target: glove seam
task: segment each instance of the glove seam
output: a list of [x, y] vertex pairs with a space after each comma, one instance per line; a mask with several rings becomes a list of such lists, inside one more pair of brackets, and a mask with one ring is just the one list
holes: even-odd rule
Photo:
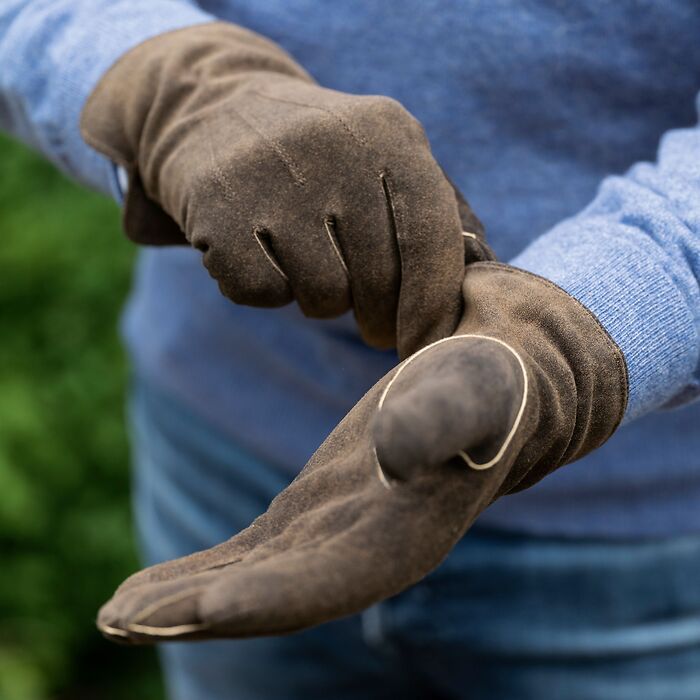
[[[293, 100], [288, 98], [282, 98], [269, 95], [255, 88], [250, 91], [265, 99], [306, 108], [319, 110], [330, 116], [337, 121], [351, 137], [359, 145], [365, 148], [369, 147], [367, 140], [354, 130], [350, 126], [344, 118], [332, 110], [321, 106]], [[320, 89], [325, 89], [320, 86], [316, 86]]]
[[[403, 370], [416, 358], [432, 348], [453, 340], [474, 339], [494, 342], [504, 347], [516, 357], [523, 376], [523, 390], [517, 414], [503, 442], [492, 458], [481, 464], [474, 462], [465, 450], [460, 450], [457, 454], [472, 471], [486, 471], [497, 465], [503, 458], [521, 425], [528, 402], [528, 396], [530, 380], [525, 362], [519, 352], [508, 343], [496, 337], [480, 334], [469, 333], [450, 336], [438, 340], [420, 349], [401, 363], [381, 393], [377, 406], [377, 414], [382, 410], [384, 402], [394, 382]], [[373, 450], [379, 478], [383, 486], [388, 489], [393, 488], [382, 467], [374, 444]]]

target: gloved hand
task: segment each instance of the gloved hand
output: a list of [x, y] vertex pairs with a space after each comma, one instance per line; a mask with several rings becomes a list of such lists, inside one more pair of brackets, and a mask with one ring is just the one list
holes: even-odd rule
[[377, 347], [396, 347], [403, 356], [454, 330], [461, 311], [459, 290], [464, 262], [492, 259], [479, 222], [464, 201], [458, 203], [455, 192], [433, 157], [421, 125], [396, 101], [385, 97], [352, 95], [321, 88], [276, 44], [234, 25], [218, 22], [167, 33], [144, 42], [123, 56], [101, 79], [82, 111], [81, 131], [86, 142], [128, 170], [130, 182], [125, 202], [124, 226], [134, 241], [149, 244], [189, 243], [203, 252], [203, 262], [225, 296], [238, 303], [274, 308], [295, 299], [306, 315], [321, 318], [335, 316], [353, 308], [364, 340]]
[[463, 288], [465, 310], [456, 332], [414, 354], [378, 382], [338, 425], [293, 483], [274, 499], [267, 512], [234, 538], [209, 550], [147, 569], [129, 578], [100, 612], [98, 625], [107, 637], [142, 644], [161, 640], [252, 636], [290, 632], [354, 613], [417, 582], [440, 563], [482, 510], [500, 496], [532, 485], [553, 470], [594, 450], [614, 432], [624, 413], [627, 397], [627, 374], [623, 355], [590, 311], [553, 284], [537, 276], [497, 263], [477, 263], [467, 268]]

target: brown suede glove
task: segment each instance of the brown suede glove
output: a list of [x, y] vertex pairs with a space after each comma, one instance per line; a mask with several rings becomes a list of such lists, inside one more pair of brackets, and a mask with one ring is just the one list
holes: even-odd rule
[[267, 307], [282, 306], [295, 298], [305, 315], [322, 318], [335, 316], [353, 308], [364, 340], [377, 347], [398, 347], [402, 357], [453, 330], [461, 313], [459, 291], [464, 263], [493, 258], [484, 241], [481, 225], [463, 200], [458, 203], [454, 190], [433, 158], [422, 126], [396, 101], [385, 97], [352, 95], [321, 88], [279, 47], [256, 34], [230, 24], [218, 22], [170, 32], [144, 42], [123, 56], [102, 78], [83, 109], [81, 128], [85, 141], [129, 171], [123, 224], [133, 241], [149, 244], [190, 243], [203, 252], [203, 262], [226, 296], [238, 303]]
[[140, 644], [162, 640], [252, 636], [290, 632], [354, 613], [417, 582], [439, 564], [479, 514], [498, 497], [533, 484], [553, 470], [590, 452], [611, 436], [624, 414], [627, 397], [627, 375], [623, 355], [589, 310], [547, 280], [499, 263], [478, 263], [467, 268], [463, 291], [466, 308], [455, 334], [418, 351], [378, 382], [338, 425], [297, 478], [250, 527], [228, 541], [209, 550], [147, 569], [129, 578], [100, 612], [98, 625], [107, 637]]

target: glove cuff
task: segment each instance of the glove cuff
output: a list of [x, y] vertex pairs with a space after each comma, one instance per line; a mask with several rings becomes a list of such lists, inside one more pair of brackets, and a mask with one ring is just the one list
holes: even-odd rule
[[529, 487], [558, 467], [578, 459], [603, 444], [617, 430], [625, 411], [628, 394], [627, 370], [623, 354], [592, 313], [566, 292], [544, 278], [500, 263], [484, 262], [467, 267], [463, 290], [466, 309], [456, 333], [485, 335], [505, 343], [520, 356], [527, 374], [526, 404], [521, 423], [504, 457], [513, 464], [499, 495]]

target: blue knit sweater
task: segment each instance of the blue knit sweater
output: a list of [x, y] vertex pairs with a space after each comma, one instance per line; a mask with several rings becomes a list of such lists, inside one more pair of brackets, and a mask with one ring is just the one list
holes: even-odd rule
[[[602, 536], [637, 536], [700, 532], [700, 404], [689, 405], [700, 393], [700, 135], [694, 103], [700, 84], [700, 9], [694, 1], [621, 0], [596, 4], [538, 0], [410, 0], [375, 2], [371, 0], [214, 0], [198, 3], [181, 0], [4, 0], [0, 5], [0, 126], [43, 152], [65, 172], [94, 188], [117, 195], [113, 166], [81, 141], [77, 124], [84, 101], [105, 70], [129, 48], [163, 31], [221, 18], [247, 26], [283, 44], [323, 85], [351, 92], [388, 94], [398, 99], [423, 122], [438, 160], [465, 193], [484, 222], [499, 257], [550, 278], [592, 309], [622, 349], [630, 371], [630, 399], [624, 427], [598, 452], [556, 473], [528, 492], [503, 499], [481, 518], [486, 525], [543, 533]], [[125, 333], [137, 370], [210, 419], [253, 454], [297, 470], [343, 414], [395, 360], [392, 354], [376, 352], [361, 345], [350, 317], [328, 322], [307, 321], [292, 307], [270, 312], [235, 306], [222, 299], [192, 250], [176, 249], [143, 252], [125, 323]]]

